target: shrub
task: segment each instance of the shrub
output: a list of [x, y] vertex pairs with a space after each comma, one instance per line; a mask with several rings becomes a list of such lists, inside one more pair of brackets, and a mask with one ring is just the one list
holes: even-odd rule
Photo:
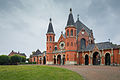
[[20, 56], [21, 60], [21, 62], [25, 62], [26, 60], [27, 59], [23, 56]]
[[10, 60], [11, 64], [18, 64], [21, 60], [21, 56], [17, 55], [14, 55], [10, 57]]
[[9, 64], [9, 57], [6, 55], [1, 55], [0, 58], [0, 65], [5, 65]]

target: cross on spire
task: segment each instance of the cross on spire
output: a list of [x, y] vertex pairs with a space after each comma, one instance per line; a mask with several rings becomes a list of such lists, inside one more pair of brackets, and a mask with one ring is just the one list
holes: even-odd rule
[[79, 20], [79, 13], [77, 16], [77, 20]]
[[50, 24], [52, 20], [50, 17]]
[[70, 13], [72, 13], [72, 8], [70, 8]]

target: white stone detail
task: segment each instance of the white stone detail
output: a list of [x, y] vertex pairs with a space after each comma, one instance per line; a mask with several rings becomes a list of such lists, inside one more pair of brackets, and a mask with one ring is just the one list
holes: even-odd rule
[[53, 64], [53, 61], [47, 61], [46, 64]]
[[75, 61], [66, 61], [65, 64], [68, 65], [73, 65], [78, 63]]

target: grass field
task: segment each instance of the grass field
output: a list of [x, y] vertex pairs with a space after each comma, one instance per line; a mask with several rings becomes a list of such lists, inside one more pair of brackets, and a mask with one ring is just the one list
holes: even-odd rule
[[66, 69], [53, 67], [47, 66], [31, 65], [20, 65], [16, 66], [14, 65], [11, 65], [7, 66], [0, 66], [0, 80], [83, 80], [83, 78], [78, 74], [72, 71]]

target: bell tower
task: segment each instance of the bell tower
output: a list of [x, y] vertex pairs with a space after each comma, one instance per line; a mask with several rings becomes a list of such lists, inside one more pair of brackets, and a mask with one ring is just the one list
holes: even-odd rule
[[52, 19], [50, 17], [50, 23], [49, 21], [48, 29], [46, 35], [46, 40], [47, 38], [46, 45], [46, 49], [47, 47], [46, 52], [48, 53], [52, 53], [54, 49], [55, 36], [54, 29], [53, 31]]
[[70, 12], [68, 17], [67, 26], [65, 27], [66, 35], [66, 50], [76, 50], [77, 45], [76, 44], [76, 38], [77, 32], [76, 34], [76, 29], [73, 16], [71, 7], [70, 10]]

